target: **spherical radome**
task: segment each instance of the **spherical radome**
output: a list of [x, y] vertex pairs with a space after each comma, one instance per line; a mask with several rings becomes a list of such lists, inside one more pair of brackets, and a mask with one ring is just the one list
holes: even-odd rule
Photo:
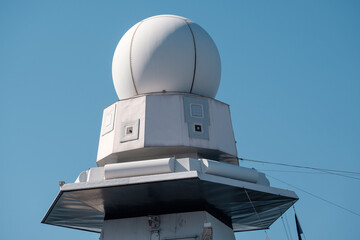
[[213, 98], [215, 97], [220, 83], [221, 69], [220, 57], [216, 46], [212, 39], [206, 31], [197, 24], [183, 17], [171, 15], [161, 15], [148, 18], [136, 24], [126, 32], [119, 42], [116, 48], [113, 59], [112, 68], [113, 80], [116, 92], [120, 100], [132, 97], [141, 94], [160, 92], [178, 92], [191, 93]]

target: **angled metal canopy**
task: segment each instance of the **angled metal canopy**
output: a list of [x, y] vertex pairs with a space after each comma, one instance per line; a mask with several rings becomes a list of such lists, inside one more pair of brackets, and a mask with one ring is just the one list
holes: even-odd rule
[[275, 221], [290, 207], [298, 200], [297, 195], [291, 191], [275, 188], [207, 174], [201, 174], [195, 170], [188, 172], [183, 172], [107, 180], [91, 183], [71, 183], [63, 185], [58, 195], [42, 221], [42, 223], [101, 233], [102, 225], [105, 220], [183, 212], [206, 211], [237, 231], [244, 231], [262, 229], [266, 229]]

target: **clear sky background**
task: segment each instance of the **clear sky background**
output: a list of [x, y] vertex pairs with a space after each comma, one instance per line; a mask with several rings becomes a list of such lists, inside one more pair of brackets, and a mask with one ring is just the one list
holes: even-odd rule
[[[85, 240], [98, 239], [98, 234], [40, 224], [41, 220], [59, 191], [58, 181], [74, 182], [80, 172], [96, 165], [96, 157], [103, 108], [117, 100], [111, 77], [112, 56], [119, 39], [131, 26], [145, 18], [160, 14], [172, 14], [184, 16], [198, 23], [211, 35], [218, 47], [222, 62], [222, 79], [216, 99], [230, 104], [239, 157], [265, 161], [360, 172], [360, 1], [309, 0], [299, 1], [125, 1], [78, 1], [74, 0], [54, 1], [28, 1], [0, 0], [0, 204], [0, 239], [68, 239]], [[294, 190], [300, 198], [295, 206], [307, 239], [359, 239], [360, 216], [334, 206], [295, 188], [299, 188], [360, 214], [360, 174], [352, 174], [345, 177], [301, 169], [249, 162], [239, 162], [243, 166], [256, 168], [267, 173], [273, 186]], [[283, 224], [280, 218], [268, 231], [269, 239], [287, 239]], [[236, 233], [237, 239], [265, 239], [264, 231]], [[292, 239], [296, 239], [294, 213], [291, 208], [286, 214]]]

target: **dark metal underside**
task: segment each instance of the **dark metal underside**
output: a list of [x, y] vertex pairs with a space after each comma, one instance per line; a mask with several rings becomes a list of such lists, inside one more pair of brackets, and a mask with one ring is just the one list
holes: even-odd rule
[[63, 187], [42, 221], [42, 223], [96, 232], [101, 232], [102, 225], [104, 220], [184, 212], [201, 211], [206, 211], [237, 231], [247, 231], [267, 228], [298, 200], [295, 193], [288, 191], [244, 182], [195, 172], [191, 174], [184, 174], [172, 179], [171, 174], [162, 174], [167, 177], [158, 178], [154, 176], [146, 181], [104, 181], [112, 184], [82, 184], [67, 184]]

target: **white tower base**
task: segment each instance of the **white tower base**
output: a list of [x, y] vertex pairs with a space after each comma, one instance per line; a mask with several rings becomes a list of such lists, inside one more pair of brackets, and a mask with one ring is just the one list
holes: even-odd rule
[[197, 212], [193, 212], [169, 214], [147, 217], [140, 217], [123, 219], [109, 220], [104, 221], [104, 223], [100, 240], [143, 240], [147, 239], [154, 240], [229, 240], [236, 240], [232, 229], [205, 211], [199, 211]]

